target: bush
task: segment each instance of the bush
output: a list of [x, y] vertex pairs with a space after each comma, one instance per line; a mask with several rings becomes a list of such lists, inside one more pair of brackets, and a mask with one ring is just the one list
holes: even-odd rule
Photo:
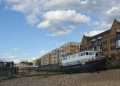
[[116, 60], [109, 58], [108, 58], [106, 62], [106, 68], [109, 69], [116, 69], [120, 68], [120, 60]]

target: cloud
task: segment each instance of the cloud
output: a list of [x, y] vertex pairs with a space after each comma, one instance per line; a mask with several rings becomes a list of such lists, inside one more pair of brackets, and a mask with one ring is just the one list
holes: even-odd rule
[[113, 15], [115, 13], [113, 12], [117, 12], [118, 15], [119, 7], [113, 7], [106, 12], [108, 15]]
[[[27, 61], [31, 62], [39, 58], [43, 55], [49, 51], [47, 50], [41, 50], [39, 54], [36, 56], [20, 56], [13, 54], [14, 53], [8, 54], [0, 55], [0, 61], [6, 62], [7, 61], [12, 61], [16, 63], [18, 63], [22, 61]], [[19, 49], [17, 48], [13, 48], [13, 49], [16, 53]]]
[[52, 36], [57, 36], [64, 35], [69, 33], [77, 26], [84, 23], [88, 23], [90, 20], [90, 18], [88, 16], [78, 13], [74, 10], [59, 10], [55, 11], [51, 11], [47, 12], [43, 15], [43, 19], [44, 18], [42, 22], [41, 21], [39, 25], [38, 23], [38, 28], [47, 28], [51, 33], [52, 31]]
[[118, 6], [114, 6], [106, 11], [106, 15], [109, 17], [109, 21], [111, 18], [111, 20], [115, 19], [113, 18], [120, 19], [120, 5]]
[[93, 28], [94, 29], [88, 32], [84, 33], [86, 36], [94, 36], [108, 30], [109, 28], [110, 30], [111, 25], [112, 24], [104, 23], [105, 22], [101, 23], [95, 26], [97, 27]]
[[[50, 29], [50, 32], [52, 32], [52, 34], [49, 34], [49, 36], [56, 37], [56, 36], [63, 36], [70, 33], [70, 32], [72, 32], [72, 28], [69, 27], [66, 28], [65, 27], [61, 27], [60, 29], [59, 27], [58, 28], [56, 27], [56, 28]], [[58, 29], [59, 28], [59, 29]]]
[[120, 9], [120, 1], [118, 0], [6, 0], [6, 6], [10, 9], [14, 11], [16, 11], [24, 14], [26, 18], [29, 23], [35, 26], [41, 30], [42, 28], [47, 31], [51, 34], [53, 34], [57, 36], [68, 34], [73, 31], [72, 30], [69, 25], [71, 25], [75, 28], [73, 29], [79, 28], [77, 26], [78, 24], [80, 28], [81, 23], [82, 24], [88, 24], [87, 20], [88, 21], [91, 20], [89, 23], [92, 27], [92, 24], [94, 29], [94, 24], [92, 23], [91, 22], [97, 21], [99, 22], [103, 22], [103, 21], [107, 23], [111, 23], [111, 20], [112, 22], [114, 18], [119, 18], [120, 14], [119, 7]]
[[4, 62], [8, 61], [12, 61], [16, 63], [18, 63], [24, 60], [27, 60], [25, 58], [16, 56], [12, 55], [14, 56], [10, 55], [12, 56], [1, 56], [1, 60]]
[[112, 25], [112, 22], [108, 22], [103, 21], [99, 22], [93, 22], [92, 25], [89, 25], [90, 28], [93, 28], [88, 32], [83, 33], [87, 36], [93, 36], [101, 33], [110, 29]]
[[78, 13], [74, 10], [66, 10], [68, 11], [64, 10], [59, 10], [55, 11], [49, 11], [44, 14], [44, 19], [45, 19], [42, 23], [41, 25], [40, 23], [41, 27], [43, 23], [43, 28], [46, 22], [46, 26], [47, 24], [48, 26], [53, 23], [64, 22], [62, 23], [67, 22], [76, 23], [74, 24], [78, 23], [77, 24], [85, 23], [90, 21], [90, 18], [88, 16]]
[[88, 0], [81, 0], [81, 4], [87, 4], [88, 2]]
[[22, 61], [27, 61], [31, 62], [39, 57], [22, 57], [16, 56], [12, 55], [14, 56], [5, 56], [1, 57], [2, 61], [6, 62], [7, 61], [12, 61], [16, 63], [20, 63]]

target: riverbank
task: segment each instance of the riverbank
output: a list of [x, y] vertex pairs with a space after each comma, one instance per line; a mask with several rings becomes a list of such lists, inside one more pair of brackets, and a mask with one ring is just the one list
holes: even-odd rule
[[115, 69], [117, 70], [112, 70], [102, 71], [98, 73], [99, 72], [91, 73], [86, 73], [70, 74], [62, 74], [56, 75], [46, 76], [48, 75], [44, 76], [40, 75], [36, 76], [25, 77], [10, 79], [11, 80], [7, 80], [0, 82], [0, 86], [119, 86], [120, 84], [120, 69]]

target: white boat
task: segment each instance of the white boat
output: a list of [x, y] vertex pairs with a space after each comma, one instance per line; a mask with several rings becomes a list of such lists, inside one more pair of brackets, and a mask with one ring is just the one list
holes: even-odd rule
[[103, 67], [104, 64], [105, 66], [105, 60], [104, 56], [102, 56], [101, 52], [97, 51], [82, 51], [84, 52], [80, 52], [76, 54], [71, 55], [64, 57], [62, 57], [61, 61], [61, 65], [63, 69], [67, 70], [71, 70], [75, 69], [79, 70], [82, 69], [80, 70], [85, 69], [98, 69]]

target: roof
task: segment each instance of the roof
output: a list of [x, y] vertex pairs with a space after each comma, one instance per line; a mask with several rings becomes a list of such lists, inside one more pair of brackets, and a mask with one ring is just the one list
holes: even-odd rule
[[[110, 32], [112, 28], [111, 26], [111, 29], [109, 29], [96, 35], [92, 36], [86, 36], [84, 35], [85, 38], [89, 39], [90, 38], [94, 38], [98, 37], [102, 35]], [[120, 24], [120, 21], [119, 21], [115, 19], [112, 25], [112, 26], [116, 24]]]
[[65, 44], [60, 47], [61, 48], [62, 48], [73, 45], [78, 46], [81, 44], [78, 42], [69, 42]]

